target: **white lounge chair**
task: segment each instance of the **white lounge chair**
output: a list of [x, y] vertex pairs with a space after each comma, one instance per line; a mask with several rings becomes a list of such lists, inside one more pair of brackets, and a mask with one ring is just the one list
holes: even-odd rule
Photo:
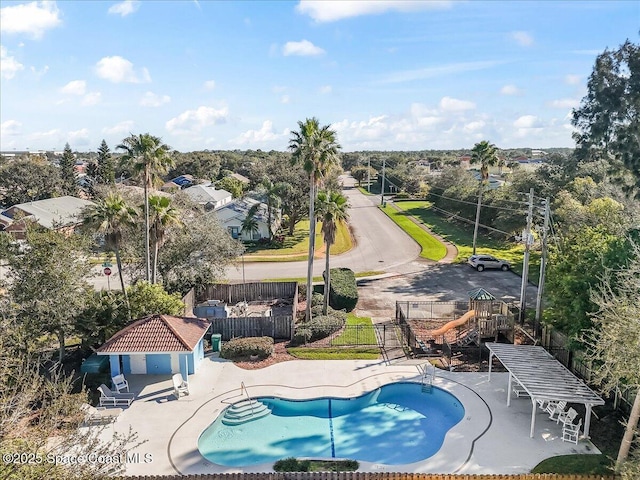
[[576, 410], [572, 408], [570, 408], [567, 410], [559, 413], [556, 420], [556, 424], [562, 422], [563, 425], [570, 424], [572, 424], [574, 420], [577, 416], [578, 414]]
[[120, 408], [114, 408], [108, 409], [105, 407], [95, 407], [85, 402], [81, 407], [81, 408], [85, 414], [85, 425], [108, 423], [115, 422], [120, 414], [123, 410]]
[[514, 381], [512, 385], [512, 389], [515, 394], [516, 394], [516, 397], [527, 397], [531, 396], [529, 394], [520, 383]]
[[563, 435], [562, 440], [565, 441], [577, 444], [580, 431], [582, 424], [582, 420], [581, 418], [577, 424], [569, 423], [563, 424]]
[[178, 400], [181, 395], [189, 395], [189, 390], [188, 385], [179, 372], [173, 375], [172, 379], [174, 391], [174, 394]]
[[550, 401], [547, 405], [545, 409], [546, 412], [549, 413], [549, 418], [552, 420], [556, 420], [556, 417], [562, 412], [563, 412], [567, 404], [567, 401]]
[[134, 398], [134, 395], [129, 393], [115, 393], [110, 390], [106, 385], [102, 384], [97, 388], [101, 392], [100, 402], [100, 406], [111, 405], [109, 406], [125, 405], [130, 406]]
[[125, 378], [123, 374], [120, 374], [113, 377], [112, 378], [112, 382], [117, 392], [118, 393], [122, 393], [122, 391], [126, 389], [127, 392], [129, 392], [129, 387], [128, 382]]

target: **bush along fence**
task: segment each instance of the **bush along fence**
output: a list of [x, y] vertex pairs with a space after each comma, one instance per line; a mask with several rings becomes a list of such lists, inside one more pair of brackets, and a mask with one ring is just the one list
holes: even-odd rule
[[423, 474], [415, 473], [371, 472], [287, 472], [285, 473], [239, 473], [217, 474], [151, 476], [134, 476], [120, 477], [120, 480], [619, 480], [619, 476], [611, 475], [551, 474], [493, 474], [489, 475], [475, 474]]
[[330, 306], [336, 310], [340, 310], [344, 309], [348, 312], [352, 311], [356, 306], [358, 299], [358, 294], [356, 280], [354, 272], [347, 268], [330, 269]]

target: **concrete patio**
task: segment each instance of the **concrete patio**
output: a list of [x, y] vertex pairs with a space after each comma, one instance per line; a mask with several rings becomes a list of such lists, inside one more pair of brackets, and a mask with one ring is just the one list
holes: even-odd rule
[[[215, 465], [200, 455], [197, 444], [200, 434], [229, 404], [242, 399], [241, 384], [245, 385], [250, 396], [279, 396], [296, 399], [332, 396], [337, 397], [355, 397], [386, 384], [399, 381], [421, 381], [416, 360], [389, 365], [381, 361], [289, 361], [258, 370], [244, 370], [209, 353], [197, 374], [189, 377], [190, 395], [175, 399], [169, 375], [137, 375], [127, 376], [132, 391], [137, 398], [119, 417], [117, 422], [106, 427], [102, 433], [106, 441], [115, 432], [125, 433], [131, 428], [144, 443], [130, 453], [140, 453], [140, 462], [126, 464], [126, 475], [149, 475], [271, 471], [271, 464], [240, 468]], [[531, 400], [513, 397], [510, 408], [506, 406], [508, 373], [493, 373], [489, 383], [487, 373], [457, 373], [438, 370], [435, 385], [455, 395], [465, 407], [465, 418], [448, 432], [440, 452], [426, 460], [406, 465], [385, 465], [361, 462], [360, 471], [382, 471], [440, 473], [526, 473], [543, 459], [553, 456], [575, 453], [600, 453], [589, 440], [581, 440], [577, 445], [561, 441], [562, 428], [540, 411], [538, 415], [534, 437], [529, 439]]]

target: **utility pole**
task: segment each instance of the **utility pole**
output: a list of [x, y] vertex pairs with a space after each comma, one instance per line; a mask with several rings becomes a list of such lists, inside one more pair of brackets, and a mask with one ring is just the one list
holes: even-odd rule
[[370, 193], [370, 157], [368, 157], [368, 161], [367, 176], [367, 192]]
[[550, 217], [550, 199], [547, 197], [545, 200], [544, 223], [543, 222], [542, 250], [541, 254], [540, 273], [536, 301], [536, 310], [534, 326], [534, 338], [538, 339], [538, 331], [541, 324], [542, 306], [542, 298], [544, 287], [547, 253], [547, 235]]
[[520, 305], [520, 323], [524, 322], [526, 306], [526, 289], [528, 281], [528, 273], [529, 253], [532, 237], [531, 233], [533, 214], [534, 188], [531, 188], [529, 195], [529, 203], [527, 217], [527, 225], [525, 230], [523, 233], [523, 240], [525, 244], [525, 248], [523, 266]]
[[474, 230], [473, 241], [473, 250], [472, 254], [475, 255], [476, 253], [476, 246], [479, 223], [481, 208], [482, 197], [484, 188], [484, 180], [482, 180], [480, 185], [480, 189], [478, 198], [476, 214]]
[[384, 200], [385, 182], [385, 172], [386, 162], [386, 158], [383, 158], [382, 180], [381, 195], [381, 205], [384, 206]]

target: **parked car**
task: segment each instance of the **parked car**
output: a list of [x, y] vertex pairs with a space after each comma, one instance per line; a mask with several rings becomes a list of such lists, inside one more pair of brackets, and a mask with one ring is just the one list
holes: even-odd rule
[[509, 262], [505, 260], [497, 258], [491, 255], [473, 255], [469, 257], [469, 258], [467, 263], [478, 271], [482, 271], [486, 269], [500, 269], [504, 271], [508, 271], [511, 267]]

